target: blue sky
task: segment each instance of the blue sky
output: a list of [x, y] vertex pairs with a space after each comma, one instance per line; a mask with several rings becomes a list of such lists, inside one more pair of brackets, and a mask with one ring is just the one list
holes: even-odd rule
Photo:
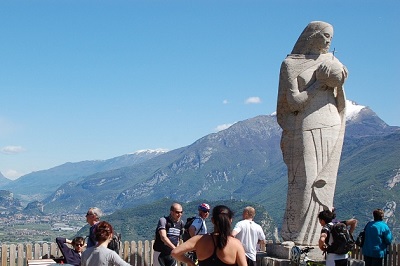
[[290, 51], [301, 32], [310, 21], [321, 20], [333, 24], [335, 32], [331, 48], [335, 48], [337, 57], [349, 68], [349, 77], [345, 85], [347, 98], [372, 109], [389, 125], [400, 126], [398, 80], [400, 73], [398, 49], [400, 41], [400, 1], [311, 1], [217, 1], [165, 1], [88, 1], [44, 0], [24, 1], [0, 1], [0, 173], [13, 179], [21, 175], [71, 162], [111, 158], [143, 149], [173, 149], [189, 145], [198, 139], [232, 123], [275, 111], [280, 63]]

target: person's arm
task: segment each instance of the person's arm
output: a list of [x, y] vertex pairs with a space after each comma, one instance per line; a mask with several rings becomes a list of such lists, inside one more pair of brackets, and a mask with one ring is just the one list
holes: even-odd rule
[[353, 234], [354, 231], [358, 223], [358, 220], [357, 220], [353, 218], [351, 219], [345, 221], [347, 222], [345, 222], [347, 226], [350, 226], [349, 233], [352, 234]]
[[390, 245], [392, 241], [392, 235], [390, 230], [387, 226], [387, 231], [386, 229], [383, 233], [383, 241], [384, 239], [385, 244]]
[[171, 248], [172, 249], [176, 248], [175, 247], [175, 246], [170, 240], [167, 235], [166, 229], [162, 228], [157, 232], [159, 232], [161, 241], [167, 246]]
[[320, 236], [319, 243], [318, 242], [319, 247], [322, 251], [326, 251], [326, 245], [325, 243], [327, 235], [326, 233], [322, 232]]
[[196, 235], [197, 228], [192, 224], [189, 228], [189, 233], [192, 238], [195, 234]]
[[234, 237], [236, 237], [236, 236], [241, 230], [241, 229], [237, 223], [232, 231], [231, 235]]
[[261, 227], [259, 227], [259, 231], [258, 242], [260, 245], [263, 241], [265, 243], [266, 238], [264, 232]]
[[193, 261], [189, 258], [185, 256], [185, 253], [195, 250], [195, 247], [198, 240], [202, 237], [204, 237], [201, 235], [196, 235], [198, 236], [194, 236], [185, 242], [174, 249], [172, 250], [171, 255], [172, 257], [181, 262], [185, 263], [190, 266], [194, 266], [195, 265]]
[[65, 244], [66, 242], [67, 244], [67, 240], [66, 238], [58, 237], [56, 238], [56, 242], [60, 250], [64, 257], [67, 262], [67, 264], [72, 256], [72, 249]]
[[113, 264], [113, 265], [118, 266], [129, 266], [132, 264], [130, 264], [125, 261], [114, 251], [112, 251], [111, 256]]

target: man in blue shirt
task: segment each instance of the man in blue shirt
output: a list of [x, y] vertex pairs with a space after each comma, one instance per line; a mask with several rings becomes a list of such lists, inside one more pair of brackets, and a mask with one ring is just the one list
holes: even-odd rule
[[383, 259], [386, 254], [387, 245], [390, 245], [392, 241], [392, 234], [387, 224], [383, 221], [384, 215], [384, 211], [380, 209], [373, 210], [374, 221], [368, 223], [365, 228], [365, 240], [362, 249], [363, 257], [364, 255], [365, 266], [373, 266], [382, 265]]

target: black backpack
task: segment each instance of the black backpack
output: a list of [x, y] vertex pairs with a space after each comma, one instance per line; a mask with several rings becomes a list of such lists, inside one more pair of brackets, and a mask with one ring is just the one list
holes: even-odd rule
[[109, 243], [107, 247], [112, 250], [119, 254], [119, 253], [121, 246], [121, 234], [119, 233], [114, 232], [112, 239]]
[[[182, 239], [184, 242], [191, 238], [189, 231], [189, 229], [193, 222], [196, 218], [197, 217], [188, 217], [184, 226], [182, 237]], [[196, 234], [198, 234], [198, 232], [200, 232], [203, 226], [203, 223], [200, 228]]]
[[345, 254], [354, 249], [355, 243], [355, 242], [352, 236], [349, 232], [346, 225], [343, 223], [339, 222], [337, 223], [329, 223], [326, 227], [329, 232], [329, 236], [327, 239], [327, 243], [329, 243], [329, 238], [332, 237], [332, 244], [328, 245], [327, 252], [330, 253], [341, 254]]

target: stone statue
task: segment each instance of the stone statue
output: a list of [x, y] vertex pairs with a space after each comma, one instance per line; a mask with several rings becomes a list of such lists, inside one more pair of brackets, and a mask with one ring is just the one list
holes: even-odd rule
[[333, 28], [330, 24], [320, 21], [313, 21], [303, 30], [292, 51], [282, 63], [280, 71], [279, 88], [277, 106], [277, 120], [282, 129], [281, 147], [284, 161], [288, 169], [288, 188], [286, 208], [281, 233], [283, 240], [292, 241], [299, 245], [317, 245], [321, 227], [317, 218], [319, 212], [324, 209], [332, 209], [338, 169], [344, 136], [345, 124], [345, 99], [343, 84], [347, 76], [347, 70], [333, 54], [328, 52], [333, 34]]

